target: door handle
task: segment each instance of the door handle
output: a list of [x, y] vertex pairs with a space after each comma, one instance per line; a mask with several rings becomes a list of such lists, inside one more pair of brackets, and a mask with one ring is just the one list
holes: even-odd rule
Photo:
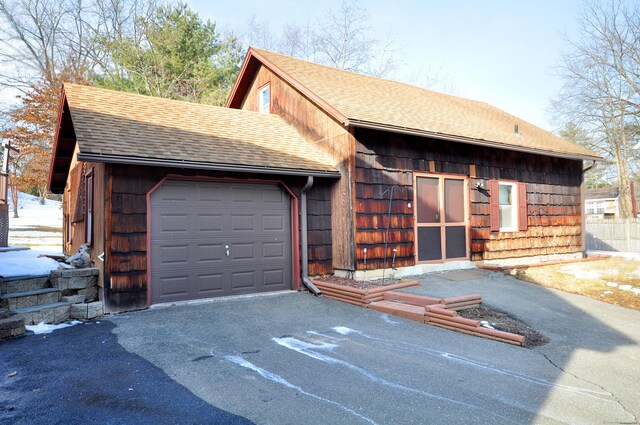
[[226, 256], [229, 256], [230, 254], [230, 252], [229, 245], [225, 245], [225, 248]]

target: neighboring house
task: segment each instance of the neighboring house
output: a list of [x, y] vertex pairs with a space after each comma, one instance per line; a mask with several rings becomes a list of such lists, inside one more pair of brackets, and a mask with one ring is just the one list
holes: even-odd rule
[[600, 160], [597, 155], [484, 103], [441, 94], [400, 83], [369, 77], [251, 48], [225, 109], [65, 84], [49, 185], [52, 191], [65, 194], [65, 252], [74, 252], [83, 242], [91, 243], [92, 258], [100, 268], [105, 302], [111, 312], [142, 308], [155, 303], [225, 295], [299, 288], [303, 276], [333, 273], [371, 276], [384, 266], [398, 268], [398, 273], [421, 273], [433, 267], [462, 267], [472, 262], [517, 259], [532, 261], [548, 255], [578, 256], [582, 251], [581, 191], [583, 160]]
[[[584, 192], [585, 202], [585, 213], [588, 219], [620, 218], [619, 201], [619, 187], [615, 186], [608, 187], [588, 189]], [[634, 186], [632, 181], [631, 186], [633, 217], [637, 214], [637, 202]]]

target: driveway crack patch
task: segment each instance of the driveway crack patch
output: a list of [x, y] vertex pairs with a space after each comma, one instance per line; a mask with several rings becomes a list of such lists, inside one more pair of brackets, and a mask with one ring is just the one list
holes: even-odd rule
[[563, 373], [571, 376], [578, 380], [595, 386], [599, 388], [609, 395], [622, 409], [622, 410], [633, 418], [633, 422], [615, 422], [621, 424], [636, 424], [640, 423], [639, 419], [633, 412], [629, 411], [618, 397], [612, 392], [599, 383], [580, 377], [573, 373], [568, 371], [559, 365], [554, 362], [548, 355], [540, 351], [539, 353], [554, 367], [559, 370]]

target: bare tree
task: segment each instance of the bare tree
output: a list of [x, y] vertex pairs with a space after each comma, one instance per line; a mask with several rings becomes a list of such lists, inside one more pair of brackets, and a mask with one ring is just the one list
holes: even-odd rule
[[387, 76], [396, 70], [397, 64], [391, 35], [382, 40], [376, 36], [367, 11], [359, 6], [356, 0], [344, 0], [338, 10], [329, 10], [321, 17], [308, 20], [305, 24], [293, 23], [285, 25], [280, 34], [275, 33], [266, 22], [258, 20], [254, 17], [248, 22], [244, 37], [246, 44], [331, 66], [347, 70], [375, 76]]
[[156, 9], [157, 0], [0, 0], [0, 70], [0, 86], [17, 88], [23, 90], [29, 87], [33, 82], [42, 78], [53, 82], [59, 69], [85, 70], [105, 76], [121, 71], [114, 66], [108, 46], [115, 41], [120, 41], [124, 36], [134, 38], [137, 33], [136, 20], [147, 17]]
[[580, 21], [580, 39], [571, 43], [571, 52], [564, 56], [561, 72], [566, 82], [553, 107], [567, 123], [571, 121], [588, 133], [592, 148], [613, 161], [616, 167], [620, 194], [620, 212], [623, 217], [631, 217], [633, 213], [630, 184], [632, 159], [635, 154], [632, 146], [640, 115], [640, 92], [639, 88], [640, 66], [640, 41], [638, 23], [640, 19], [640, 9], [636, 6], [628, 7], [617, 0], [604, 5], [599, 3], [586, 6]]
[[27, 87], [29, 83], [40, 77], [51, 80], [56, 76], [56, 65], [61, 54], [61, 42], [64, 23], [70, 13], [70, 4], [64, 0], [26, 0], [16, 1], [0, 0], [0, 62], [5, 70], [4, 74], [0, 77], [1, 84], [19, 88]]

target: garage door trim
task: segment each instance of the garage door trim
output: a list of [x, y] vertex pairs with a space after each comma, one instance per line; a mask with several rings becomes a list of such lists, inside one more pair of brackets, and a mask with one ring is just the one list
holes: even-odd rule
[[195, 177], [169, 174], [163, 178], [147, 192], [146, 196], [147, 212], [147, 233], [146, 237], [147, 243], [147, 306], [151, 306], [151, 257], [150, 253], [151, 245], [151, 195], [168, 180], [190, 181], [199, 182], [242, 183], [252, 184], [252, 183], [277, 185], [284, 189], [287, 194], [291, 197], [291, 221], [292, 265], [293, 290], [300, 290], [300, 261], [299, 238], [299, 199], [289, 187], [282, 180], [258, 179], [216, 178], [214, 177]]

